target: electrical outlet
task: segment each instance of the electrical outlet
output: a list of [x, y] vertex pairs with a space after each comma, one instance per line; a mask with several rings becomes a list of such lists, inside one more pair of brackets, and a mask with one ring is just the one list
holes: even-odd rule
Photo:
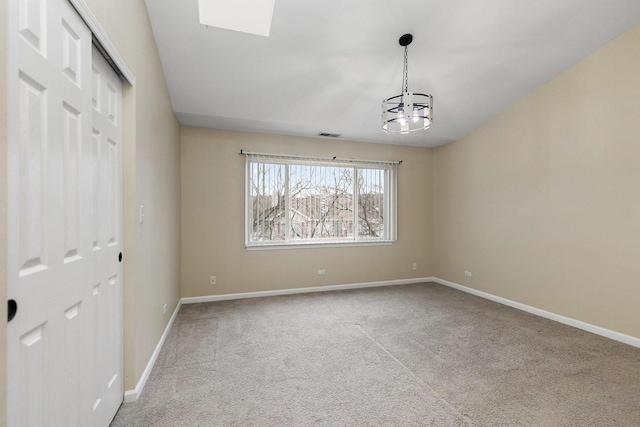
[[216, 276], [210, 276], [210, 284], [212, 285], [216, 285]]
[[167, 313], [167, 309], [168, 305], [166, 302], [163, 307], [163, 314], [166, 314]]
[[417, 270], [417, 263], [414, 262], [412, 268], [414, 269], [412, 270]]
[[323, 269], [319, 269], [317, 272], [318, 275], [325, 275], [325, 270]]
[[465, 276], [470, 277], [472, 276], [472, 273], [469, 271], [465, 271]]

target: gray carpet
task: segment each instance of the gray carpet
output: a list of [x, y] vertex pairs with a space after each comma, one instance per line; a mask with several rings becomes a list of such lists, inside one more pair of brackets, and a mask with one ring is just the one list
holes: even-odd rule
[[640, 426], [640, 353], [639, 349], [435, 284], [410, 285], [197, 304], [182, 307], [138, 403], [123, 404], [111, 426], [469, 426]]

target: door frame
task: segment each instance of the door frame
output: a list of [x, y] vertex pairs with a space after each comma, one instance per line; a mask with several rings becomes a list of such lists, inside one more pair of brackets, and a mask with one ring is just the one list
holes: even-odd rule
[[133, 72], [129, 67], [113, 42], [112, 42], [107, 33], [101, 25], [97, 18], [93, 13], [85, 0], [68, 0], [72, 5], [80, 16], [88, 26], [94, 38], [94, 45], [97, 40], [97, 47], [105, 57], [115, 71], [125, 79], [131, 86], [135, 86], [135, 76]]

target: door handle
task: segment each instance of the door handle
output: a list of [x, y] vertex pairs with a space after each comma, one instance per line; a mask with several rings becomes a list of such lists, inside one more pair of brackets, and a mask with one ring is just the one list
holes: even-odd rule
[[13, 299], [9, 299], [8, 302], [8, 322], [9, 322], [15, 317], [17, 310], [17, 302]]
[[122, 258], [123, 258], [122, 252], [120, 252], [118, 256], [119, 263], [120, 262], [122, 262]]

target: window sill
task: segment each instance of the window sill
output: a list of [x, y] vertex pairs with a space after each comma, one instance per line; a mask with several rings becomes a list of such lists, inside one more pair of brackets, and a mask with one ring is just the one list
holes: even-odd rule
[[358, 242], [344, 242], [336, 243], [338, 242], [316, 243], [306, 243], [292, 244], [254, 245], [251, 246], [245, 245], [246, 250], [250, 251], [290, 249], [308, 249], [331, 248], [361, 247], [370, 246], [386, 246], [393, 245], [395, 241], [365, 242], [360, 241]]

